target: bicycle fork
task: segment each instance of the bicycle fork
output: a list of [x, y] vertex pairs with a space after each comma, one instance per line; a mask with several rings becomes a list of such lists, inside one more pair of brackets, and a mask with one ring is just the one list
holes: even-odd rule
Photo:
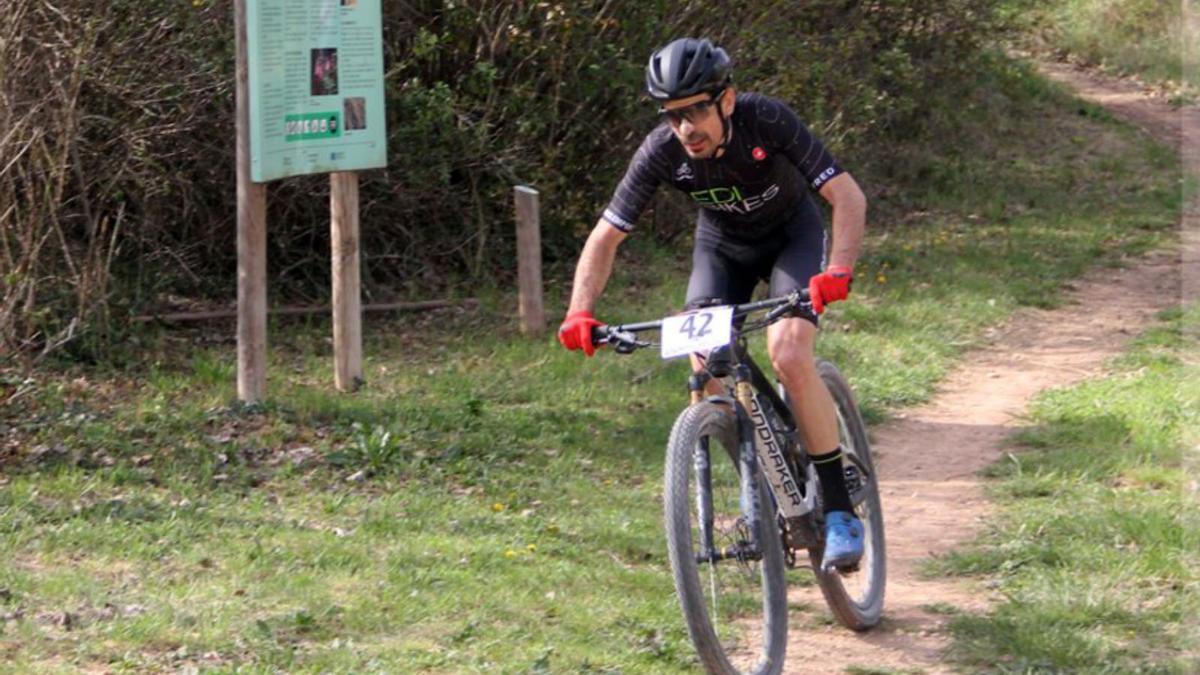
[[697, 494], [701, 550], [696, 557], [699, 563], [712, 563], [728, 559], [755, 561], [762, 559], [762, 532], [761, 521], [762, 507], [756, 487], [759, 466], [754, 436], [755, 426], [746, 411], [750, 408], [746, 403], [752, 394], [747, 375], [738, 377], [737, 391], [740, 405], [734, 406], [737, 410], [738, 437], [737, 460], [739, 468], [740, 490], [739, 504], [744, 527], [740, 531], [748, 533], [749, 541], [740, 538], [733, 546], [717, 550], [714, 541], [714, 518], [712, 500], [712, 476], [710, 448], [707, 438], [702, 438], [698, 450], [693, 457], [696, 480], [699, 487]]

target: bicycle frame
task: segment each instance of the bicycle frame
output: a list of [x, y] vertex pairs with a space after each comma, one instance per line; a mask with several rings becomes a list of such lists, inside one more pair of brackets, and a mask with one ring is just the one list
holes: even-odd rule
[[[690, 376], [688, 385], [693, 402], [704, 400], [727, 405], [738, 412], [738, 461], [741, 480], [741, 510], [748, 523], [760, 522], [761, 505], [757, 503], [757, 494], [753, 487], [759, 469], [763, 471], [777, 510], [791, 527], [801, 527], [800, 521], [816, 510], [816, 477], [809, 464], [798, 452], [790, 463], [787, 456], [794, 444], [788, 442], [796, 427], [790, 407], [770, 384], [767, 377], [750, 356], [740, 335], [731, 344], [734, 397], [724, 396], [703, 397], [704, 386], [712, 379], [721, 380], [706, 369]], [[711, 488], [708, 447], [696, 456], [696, 474], [698, 483], [703, 486], [698, 499], [699, 525], [702, 549], [697, 562], [711, 562], [730, 557], [756, 559], [759, 554], [758, 528], [749, 528], [752, 534], [751, 551], [715, 552], [712, 545]], [[778, 416], [782, 430], [775, 429], [771, 416]]]

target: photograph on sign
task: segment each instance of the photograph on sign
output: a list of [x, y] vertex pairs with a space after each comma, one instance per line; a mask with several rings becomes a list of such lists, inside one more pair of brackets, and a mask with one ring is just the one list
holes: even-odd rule
[[343, 172], [386, 167], [387, 143], [383, 60], [381, 0], [247, 0], [247, 51], [249, 74], [251, 179], [258, 183], [303, 174]]
[[312, 50], [312, 79], [311, 96], [320, 96], [336, 95], [338, 91], [337, 80], [337, 48], [319, 48]]
[[343, 102], [345, 125], [346, 130], [358, 130], [366, 128], [366, 102], [364, 97], [348, 97]]

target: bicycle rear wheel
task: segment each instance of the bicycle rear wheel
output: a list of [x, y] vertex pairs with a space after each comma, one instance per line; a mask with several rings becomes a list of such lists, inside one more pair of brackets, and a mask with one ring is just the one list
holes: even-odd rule
[[824, 361], [818, 361], [818, 370], [834, 400], [838, 418], [840, 441], [844, 452], [843, 467], [855, 512], [864, 524], [864, 555], [856, 570], [821, 570], [822, 546], [809, 549], [817, 580], [828, 605], [841, 623], [854, 630], [865, 630], [877, 624], [881, 618], [886, 582], [886, 560], [884, 530], [877, 474], [874, 467], [865, 429], [851, 389], [834, 365]]
[[[704, 401], [684, 409], [673, 427], [667, 449], [664, 499], [669, 555], [676, 588], [692, 641], [707, 672], [725, 675], [737, 673], [774, 674], [782, 670], [787, 638], [787, 610], [782, 543], [775, 525], [774, 508], [758, 472], [754, 487], [759, 504], [758, 522], [749, 522], [743, 514], [737, 455], [737, 420], [724, 409]], [[702, 529], [710, 518], [713, 548], [731, 557], [713, 561], [703, 542]], [[757, 539], [759, 551], [751, 551], [750, 543]], [[710, 485], [703, 484], [707, 475]]]

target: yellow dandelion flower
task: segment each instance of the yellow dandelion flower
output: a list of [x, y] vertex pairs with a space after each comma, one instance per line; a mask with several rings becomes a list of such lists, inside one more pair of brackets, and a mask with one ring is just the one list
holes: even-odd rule
[[498, 513], [503, 512], [506, 508], [505, 504], [501, 503], [494, 503], [491, 508], [494, 512]]
[[526, 547], [529, 553], [535, 553], [536, 551], [536, 545], [534, 544], [528, 544], [527, 547]]
[[886, 283], [887, 282], [887, 278], [885, 274], [880, 274], [876, 276], [876, 282], [882, 284]]
[[504, 556], [507, 558], [512, 558], [516, 556], [517, 555], [515, 551], [511, 549], [509, 549], [505, 551]]

